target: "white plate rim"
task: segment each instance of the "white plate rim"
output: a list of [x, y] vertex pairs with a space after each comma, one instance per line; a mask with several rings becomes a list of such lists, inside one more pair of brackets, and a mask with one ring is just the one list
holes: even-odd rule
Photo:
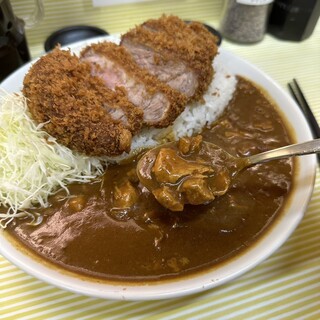
[[[70, 276], [48, 267], [25, 254], [10, 243], [0, 230], [0, 254], [24, 271], [37, 278], [58, 287], [80, 294], [101, 298], [116, 300], [150, 300], [180, 297], [216, 287], [240, 276], [266, 259], [273, 253], [288, 239], [303, 217], [305, 211], [312, 195], [316, 169], [316, 155], [310, 155], [299, 159], [299, 173], [297, 179], [302, 181], [303, 187], [295, 190], [297, 199], [294, 203], [296, 209], [289, 215], [285, 214], [269, 232], [267, 236], [261, 238], [254, 247], [220, 267], [207, 272], [199, 274], [189, 278], [184, 278], [162, 284], [134, 285], [118, 285], [83, 281], [79, 278]], [[312, 135], [309, 126], [297, 104], [276, 82], [262, 71], [247, 61], [222, 48], [218, 49], [229, 71], [247, 77], [265, 88], [270, 95], [280, 107], [284, 105], [293, 111], [285, 116], [290, 124], [299, 123], [299, 131], [295, 130], [297, 142], [312, 140]], [[35, 60], [23, 66], [2, 82], [0, 86], [10, 92], [20, 90], [22, 86], [22, 80], [25, 74]], [[118, 36], [99, 37], [75, 43], [66, 47], [76, 51], [80, 48], [91, 43], [110, 39], [114, 41]], [[302, 172], [307, 172], [307, 176], [303, 176]]]

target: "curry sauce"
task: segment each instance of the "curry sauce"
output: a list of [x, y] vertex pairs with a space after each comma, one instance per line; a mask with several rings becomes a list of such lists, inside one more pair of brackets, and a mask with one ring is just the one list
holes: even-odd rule
[[[161, 206], [150, 192], [141, 185], [134, 174], [137, 158], [130, 162], [120, 165], [110, 166], [102, 178], [89, 184], [70, 184], [70, 196], [66, 197], [62, 191], [51, 198], [51, 207], [39, 211], [43, 218], [42, 224], [34, 226], [23, 220], [12, 222], [7, 231], [25, 246], [42, 257], [65, 269], [102, 279], [126, 281], [148, 281], [172, 278], [205, 270], [225, 261], [245, 250], [256, 242], [279, 216], [290, 194], [293, 178], [293, 162], [290, 158], [257, 165], [247, 169], [232, 179], [229, 190], [206, 205], [194, 205], [186, 204], [182, 212], [173, 212]], [[262, 152], [291, 143], [290, 135], [283, 121], [273, 105], [256, 86], [247, 80], [239, 77], [237, 88], [231, 101], [219, 119], [209, 128], [202, 131], [203, 140], [215, 143], [234, 156], [246, 156]]]

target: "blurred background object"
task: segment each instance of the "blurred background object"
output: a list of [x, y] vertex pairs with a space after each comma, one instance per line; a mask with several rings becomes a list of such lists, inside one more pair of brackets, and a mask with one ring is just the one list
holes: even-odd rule
[[[44, 53], [44, 45], [49, 36], [57, 30], [70, 26], [93, 26], [103, 30], [107, 30], [111, 34], [120, 34], [125, 32], [134, 26], [143, 22], [151, 18], [157, 18], [164, 13], [178, 15], [181, 19], [186, 20], [200, 21], [216, 30], [220, 31], [219, 26], [222, 17], [224, 5], [229, 0], [161, 0], [157, 1], [149, 0], [130, 0], [132, 3], [122, 4], [111, 5], [95, 7], [92, 0], [83, 0], [79, 1], [71, 0], [43, 0], [45, 9], [45, 16], [43, 20], [38, 23], [36, 28], [25, 30], [32, 59]], [[34, 4], [34, 0], [10, 0], [15, 15], [19, 17], [32, 14]], [[232, 48], [241, 46], [239, 42], [226, 41], [224, 46]], [[256, 43], [262, 45], [271, 38], [276, 39], [266, 34], [262, 41]], [[246, 54], [251, 52], [244, 49]], [[253, 1], [261, 1], [259, 0], [250, 0]]]
[[30, 29], [37, 25], [43, 18], [44, 16], [44, 9], [42, 0], [34, 0], [34, 3], [31, 4], [32, 11], [28, 14], [24, 13], [19, 17], [24, 21], [25, 27], [26, 29]]
[[58, 44], [62, 46], [78, 41], [104, 35], [108, 35], [109, 33], [102, 29], [96, 27], [90, 26], [85, 26], [72, 26], [63, 28], [58, 30], [49, 36], [45, 42], [45, 51], [47, 52], [51, 50]]
[[140, 2], [153, 1], [157, 1], [155, 0], [92, 0], [93, 6], [99, 7], [104, 6], [109, 6], [121, 4], [135, 3]]
[[318, 20], [320, 13], [320, 0], [275, 0], [269, 19], [268, 30], [269, 33], [280, 39], [294, 41], [301, 41], [307, 38], [312, 34]]
[[226, 0], [221, 22], [220, 27], [223, 36], [233, 41], [243, 43], [253, 43], [261, 41], [265, 35], [267, 24], [270, 5], [274, 0]]
[[20, 66], [29, 61], [30, 59], [30, 55], [25, 34], [25, 27], [30, 28], [36, 25], [43, 17], [43, 8], [41, 0], [36, 0], [32, 7], [32, 12], [29, 16], [24, 16], [23, 19], [16, 17], [13, 11], [9, 0], [0, 0], [0, 59], [1, 63], [0, 74], [0, 82], [8, 75]]

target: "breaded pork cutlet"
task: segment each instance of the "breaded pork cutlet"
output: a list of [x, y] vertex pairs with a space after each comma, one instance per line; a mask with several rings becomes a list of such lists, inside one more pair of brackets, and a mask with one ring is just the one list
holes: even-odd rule
[[23, 94], [28, 98], [28, 107], [35, 120], [39, 123], [46, 123], [44, 129], [61, 143], [79, 152], [96, 156], [114, 156], [130, 150], [132, 134], [140, 129], [142, 120], [142, 112], [129, 103], [124, 95], [116, 94], [105, 86], [102, 80], [90, 75], [90, 65], [80, 62], [79, 58], [67, 51], [56, 49], [39, 59], [30, 69], [24, 80]]
[[163, 16], [159, 19], [149, 20], [122, 36], [121, 45], [109, 42], [104, 42], [90, 45], [83, 50], [79, 58], [68, 51], [62, 51], [58, 48], [40, 59], [32, 66], [25, 78], [23, 93], [28, 99], [28, 106], [35, 120], [40, 123], [45, 123], [44, 128], [62, 144], [87, 155], [104, 156], [116, 156], [130, 150], [132, 135], [138, 132], [143, 126], [168, 127], [182, 113], [188, 101], [200, 100], [207, 89], [213, 77], [212, 60], [217, 53], [216, 38], [204, 27], [199, 23], [186, 23], [174, 16]]
[[85, 48], [81, 53], [81, 60], [90, 63], [92, 76], [97, 76], [102, 79], [107, 87], [117, 92], [122, 91], [127, 95], [129, 101], [138, 108], [143, 111], [143, 116], [144, 124], [148, 126], [158, 127], [166, 127], [170, 125], [184, 109], [186, 102], [186, 97], [178, 91], [159, 81], [158, 79], [139, 67], [125, 48], [110, 42], [101, 42], [103, 43], [93, 44]]
[[207, 89], [213, 77], [213, 72], [212, 61], [217, 53], [217, 39], [200, 23], [194, 22], [187, 24], [177, 17], [163, 15], [161, 18], [149, 20], [126, 33], [121, 38], [121, 45], [125, 47], [131, 54], [138, 65], [143, 68], [163, 82], [187, 96], [189, 100], [200, 100]]

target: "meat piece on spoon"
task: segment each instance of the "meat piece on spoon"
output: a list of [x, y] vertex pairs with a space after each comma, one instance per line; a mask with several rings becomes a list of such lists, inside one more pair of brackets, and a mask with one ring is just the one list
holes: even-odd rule
[[172, 211], [182, 211], [186, 204], [198, 205], [210, 203], [218, 196], [225, 194], [229, 189], [232, 178], [242, 170], [248, 167], [263, 162], [295, 156], [303, 155], [320, 152], [320, 139], [313, 140], [308, 142], [287, 146], [244, 158], [235, 157], [216, 145], [201, 140], [201, 136], [189, 138], [183, 138], [176, 142], [169, 143], [155, 148], [148, 151], [139, 159], [137, 166], [137, 174], [140, 181], [155, 197], [160, 204]]

